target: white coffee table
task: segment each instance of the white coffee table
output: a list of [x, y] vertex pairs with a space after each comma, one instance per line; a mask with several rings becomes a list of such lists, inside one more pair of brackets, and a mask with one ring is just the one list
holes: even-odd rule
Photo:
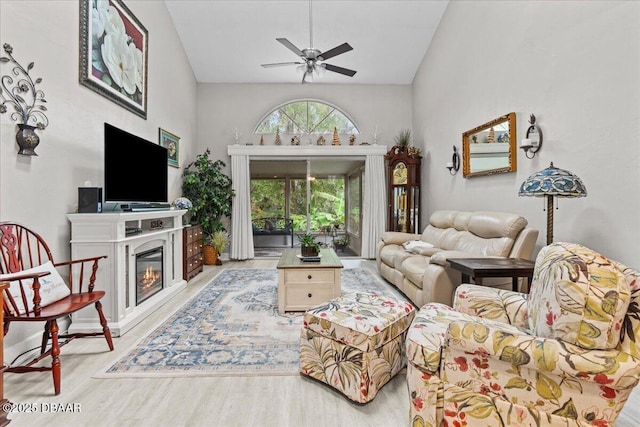
[[320, 262], [304, 262], [299, 258], [300, 252], [299, 248], [285, 249], [277, 265], [278, 273], [278, 307], [280, 314], [289, 311], [304, 311], [341, 295], [341, 270], [344, 266], [332, 249], [320, 249]]

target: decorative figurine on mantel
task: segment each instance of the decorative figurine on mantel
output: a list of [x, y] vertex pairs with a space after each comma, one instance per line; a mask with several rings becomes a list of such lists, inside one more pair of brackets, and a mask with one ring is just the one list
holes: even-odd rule
[[490, 143], [494, 143], [495, 141], [495, 132], [493, 127], [491, 127], [487, 138], [487, 142]]
[[355, 134], [351, 134], [353, 135], [350, 135], [349, 139], [349, 143], [351, 143], [348, 145], [355, 145], [356, 138]]
[[337, 129], [337, 127], [334, 127], [333, 136], [333, 141], [332, 145], [337, 146], [337, 145], [341, 145], [338, 132]]
[[260, 140], [259, 145], [264, 145], [264, 135], [261, 135], [261, 136]]
[[300, 138], [296, 135], [294, 135], [291, 140], [291, 145], [300, 145]]
[[275, 141], [275, 145], [281, 145], [281, 139], [279, 131], [279, 127], [276, 132]]
[[317, 140], [317, 145], [325, 145], [326, 141], [323, 135], [320, 135], [318, 139]]

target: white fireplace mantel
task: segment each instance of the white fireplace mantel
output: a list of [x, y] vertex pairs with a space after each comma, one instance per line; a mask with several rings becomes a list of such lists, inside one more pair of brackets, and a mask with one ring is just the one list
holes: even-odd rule
[[[182, 217], [187, 210], [172, 210], [108, 213], [72, 214], [67, 215], [71, 225], [71, 250], [72, 260], [94, 256], [107, 255], [106, 259], [100, 260], [96, 281], [96, 290], [103, 290], [107, 293], [102, 299], [103, 309], [113, 336], [122, 335], [187, 286], [182, 274]], [[136, 306], [136, 274], [135, 257], [138, 253], [154, 247], [163, 247], [163, 289]], [[96, 310], [92, 306], [72, 314], [71, 332], [93, 332], [100, 328]], [[133, 234], [127, 233], [132, 229], [140, 230]]]
[[357, 156], [363, 158], [368, 155], [380, 155], [384, 156], [388, 150], [387, 145], [326, 145], [322, 146], [314, 145], [286, 145], [229, 145], [227, 151], [229, 156], [248, 156], [253, 160], [258, 160], [262, 158], [291, 158], [296, 157], [307, 158], [330, 157], [350, 157]]

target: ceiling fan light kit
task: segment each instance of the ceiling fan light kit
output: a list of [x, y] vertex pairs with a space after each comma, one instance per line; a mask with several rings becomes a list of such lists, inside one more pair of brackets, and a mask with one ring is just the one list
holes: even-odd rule
[[276, 40], [282, 44], [298, 56], [304, 62], [286, 62], [262, 64], [262, 67], [266, 68], [290, 65], [297, 65], [298, 71], [303, 71], [302, 84], [313, 81], [313, 74], [320, 75], [326, 70], [351, 77], [355, 75], [356, 71], [326, 63], [324, 61], [354, 49], [346, 42], [324, 52], [313, 47], [312, 10], [311, 0], [309, 0], [309, 16], [310, 38], [310, 47], [302, 50], [297, 47], [286, 38], [276, 38]]

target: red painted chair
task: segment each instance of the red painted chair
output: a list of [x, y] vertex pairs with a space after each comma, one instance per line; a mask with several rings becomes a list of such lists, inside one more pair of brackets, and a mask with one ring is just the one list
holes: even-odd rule
[[[4, 316], [4, 332], [7, 333], [12, 322], [45, 322], [40, 355], [24, 365], [8, 367], [7, 372], [21, 373], [37, 371], [52, 371], [55, 394], [60, 394], [61, 369], [59, 355], [61, 346], [78, 337], [97, 336], [104, 335], [110, 350], [114, 349], [110, 331], [99, 300], [105, 295], [105, 291], [94, 291], [95, 280], [99, 260], [105, 256], [55, 263], [48, 246], [41, 236], [20, 224], [8, 222], [0, 222], [0, 282], [10, 283], [10, 287], [4, 290], [3, 306]], [[59, 334], [57, 319], [65, 317], [94, 303], [99, 316], [102, 332], [66, 334]], [[48, 356], [52, 357], [51, 367], [31, 366]], [[49, 340], [52, 344], [47, 351]], [[66, 281], [60, 274], [66, 275]], [[60, 344], [59, 339], [66, 340]]]

